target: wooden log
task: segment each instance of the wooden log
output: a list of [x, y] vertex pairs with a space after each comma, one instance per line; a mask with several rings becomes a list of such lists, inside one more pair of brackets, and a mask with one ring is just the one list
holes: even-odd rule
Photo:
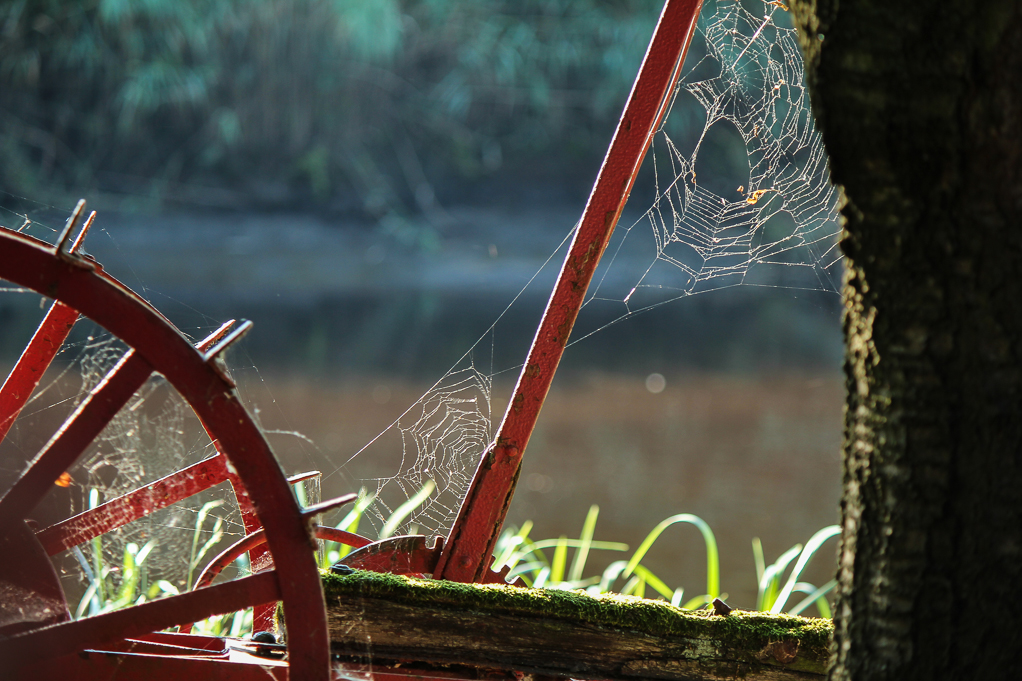
[[690, 680], [747, 679], [769, 681], [821, 679], [826, 670], [833, 627], [830, 620], [738, 611], [722, 617], [710, 611], [684, 611], [665, 602], [614, 595], [592, 596], [583, 592], [519, 588], [506, 585], [470, 585], [357, 571], [350, 575], [324, 575], [324, 584], [333, 652], [352, 659], [402, 663], [414, 662], [508, 670], [545, 676], [632, 681], [639, 679]]

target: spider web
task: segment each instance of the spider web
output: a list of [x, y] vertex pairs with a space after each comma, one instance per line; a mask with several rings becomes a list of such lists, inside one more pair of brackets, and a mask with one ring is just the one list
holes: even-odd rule
[[[642, 172], [652, 174], [653, 198], [639, 218], [619, 226], [589, 289], [570, 346], [612, 325], [665, 304], [720, 289], [749, 286], [837, 292], [842, 264], [837, 242], [838, 191], [830, 184], [825, 151], [811, 115], [797, 36], [779, 3], [707, 2], [703, 10], [683, 74]], [[452, 525], [475, 468], [493, 437], [491, 394], [495, 378], [515, 373], [521, 365], [498, 367], [493, 359], [500, 328], [500, 317], [459, 363], [374, 441], [342, 463], [341, 470], [359, 456], [391, 457], [392, 474], [366, 480], [378, 502], [371, 508], [378, 528], [400, 504], [432, 480], [438, 489], [413, 511], [403, 529], [446, 534]], [[727, 153], [722, 137], [738, 137], [745, 152], [729, 164], [717, 158]], [[488, 367], [478, 364], [488, 354]], [[642, 200], [637, 191], [631, 205]]]
[[[656, 137], [651, 152], [656, 194], [652, 204], [639, 220], [619, 230], [586, 301], [619, 302], [622, 317], [694, 294], [743, 285], [837, 291], [842, 257], [837, 247], [837, 191], [830, 183], [825, 152], [810, 111], [801, 55], [794, 29], [782, 27], [776, 20], [781, 12], [775, 4], [760, 4], [768, 12], [758, 16], [737, 3], [722, 2], [706, 6], [671, 110]], [[702, 169], [714, 172], [712, 155], [722, 153], [714, 139], [729, 132], [740, 137], [747, 158], [703, 182]], [[691, 130], [673, 134], [671, 113], [692, 122], [699, 114], [703, 115], [701, 130], [688, 145], [678, 138], [692, 138]], [[646, 267], [633, 267], [650, 245], [655, 250]], [[634, 245], [644, 231], [651, 241]]]
[[[642, 172], [651, 175], [652, 198], [637, 189], [630, 205], [641, 205], [641, 214], [619, 225], [588, 294], [572, 341], [573, 345], [614, 324], [695, 295], [743, 285], [836, 292], [841, 267], [836, 216], [839, 195], [829, 182], [826, 157], [810, 112], [797, 39], [782, 9], [771, 3], [706, 2], [679, 86]], [[331, 474], [357, 480], [375, 500], [366, 513], [379, 532], [409, 499], [417, 502], [394, 533], [447, 534], [482, 455], [494, 437], [494, 385], [514, 377], [525, 349], [500, 349], [506, 310], [460, 361], [370, 443], [338, 462]], [[197, 433], [190, 412], [176, 393], [155, 376], [110, 423], [78, 466], [77, 510], [99, 503], [212, 454], [209, 438]], [[232, 501], [216, 508], [219, 530], [212, 519], [196, 528], [203, 504], [233, 496], [215, 490], [153, 515], [93, 547], [104, 566], [117, 566], [129, 544], [140, 548], [152, 541], [167, 558], [149, 557], [150, 579], [183, 586], [189, 579], [180, 556], [218, 533], [242, 533], [238, 512]], [[97, 329], [62, 350], [58, 369], [25, 413], [50, 409], [70, 411], [123, 353], [124, 347]], [[576, 227], [567, 225], [561, 244], [529, 284], [542, 290]], [[388, 474], [367, 476], [349, 472], [369, 456]], [[721, 138], [740, 138], [743, 154], [729, 160]], [[37, 223], [24, 228], [52, 242], [55, 231]], [[84, 571], [95, 570], [95, 557], [81, 556]], [[525, 305], [524, 291], [510, 305]]]
[[[492, 376], [479, 370], [470, 357], [464, 367], [450, 371], [416, 402], [387, 430], [367, 446], [378, 449], [389, 440], [393, 450], [401, 453], [396, 465], [399, 474], [373, 478], [363, 481], [371, 487], [375, 502], [366, 509], [376, 529], [382, 529], [400, 505], [422, 490], [432, 490], [423, 503], [410, 511], [407, 522], [399, 525], [405, 533], [414, 529], [430, 534], [441, 533], [453, 524], [481, 454], [493, 438], [491, 406]], [[364, 447], [356, 456], [366, 452]]]

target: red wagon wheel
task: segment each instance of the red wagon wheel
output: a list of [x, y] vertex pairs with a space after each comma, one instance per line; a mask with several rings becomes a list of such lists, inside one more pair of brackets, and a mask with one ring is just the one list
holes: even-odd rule
[[[53, 306], [0, 392], [0, 439], [5, 435], [80, 314], [87, 317], [125, 343], [130, 349], [74, 411], [0, 498], [0, 669], [18, 669], [31, 675], [32, 666], [64, 659], [71, 663], [80, 651], [111, 645], [128, 638], [260, 604], [282, 601], [291, 625], [287, 644], [291, 679], [326, 679], [329, 675], [329, 649], [324, 602], [309, 529], [310, 516], [345, 500], [300, 510], [266, 440], [239, 401], [233, 385], [216, 364], [216, 356], [246, 328], [224, 335], [225, 327], [197, 349], [155, 309], [87, 258], [64, 246], [83, 206], [81, 202], [56, 246], [0, 227], [0, 278], [54, 299]], [[236, 483], [240, 501], [247, 492], [275, 562], [275, 569], [213, 586], [72, 622], [66, 600], [49, 555], [187, 496], [227, 478]], [[74, 518], [36, 533], [25, 520], [57, 480], [155, 371], [163, 375], [185, 400], [209, 432], [221, 454], [194, 465], [104, 505], [104, 511]]]

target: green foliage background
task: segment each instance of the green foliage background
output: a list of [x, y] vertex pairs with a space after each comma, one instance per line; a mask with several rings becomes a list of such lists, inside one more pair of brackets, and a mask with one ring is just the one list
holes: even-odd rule
[[0, 8], [0, 187], [6, 192], [35, 196], [88, 191], [165, 197], [184, 184], [222, 190], [204, 195], [213, 204], [239, 200], [336, 202], [338, 194], [355, 198], [347, 208], [378, 220], [395, 211], [430, 211], [437, 193], [452, 192], [459, 184], [499, 173], [555, 173], [581, 166], [589, 183], [642, 56], [662, 3], [658, 0], [118, 0], [15, 0]]

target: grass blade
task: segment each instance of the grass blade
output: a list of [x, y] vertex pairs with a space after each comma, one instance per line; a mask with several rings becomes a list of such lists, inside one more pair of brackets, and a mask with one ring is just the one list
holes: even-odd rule
[[435, 488], [435, 482], [432, 480], [427, 480], [419, 491], [398, 507], [385, 523], [378, 538], [383, 539], [390, 537], [400, 526], [409, 515], [416, 509], [431, 495]]
[[790, 575], [788, 580], [770, 609], [773, 614], [782, 612], [784, 605], [789, 597], [802, 571], [824, 542], [840, 533], [841, 529], [838, 525], [833, 525], [824, 528], [815, 533], [807, 543]]
[[707, 523], [697, 516], [690, 514], [679, 514], [668, 518], [659, 524], [649, 533], [630, 560], [625, 572], [626, 576], [630, 575], [652, 545], [664, 530], [672, 525], [679, 523], [687, 523], [696, 526], [700, 531], [703, 537], [707, 553], [707, 592], [711, 598], [719, 597], [719, 560], [717, 546], [714, 535]]
[[[562, 540], [566, 541], [567, 547], [571, 548], [580, 547], [581, 540], [566, 538], [559, 538], [557, 539], [546, 539], [529, 543], [536, 550], [556, 547]], [[590, 549], [595, 549], [621, 551], [628, 551], [628, 544], [619, 542], [599, 541], [590, 541]]]
[[342, 521], [335, 526], [338, 529], [353, 532], [357, 532], [359, 521], [365, 510], [375, 499], [375, 495], [368, 494], [366, 488], [362, 487], [353, 507], [346, 515]]
[[590, 508], [585, 519], [579, 541], [579, 546], [576, 550], [569, 574], [569, 581], [577, 581], [581, 580], [594, 534], [596, 522], [599, 514], [599, 506], [594, 504]]
[[635, 574], [639, 576], [650, 586], [666, 599], [671, 600], [674, 596], [675, 592], [668, 587], [661, 579], [644, 566], [640, 564], [635, 569]]
[[766, 568], [759, 584], [759, 593], [757, 601], [757, 611], [768, 611], [773, 605], [779, 591], [780, 577], [790, 562], [798, 556], [802, 549], [802, 544], [797, 544], [780, 556], [776, 562]]
[[761, 582], [765, 569], [765, 562], [761, 540], [756, 536], [752, 541], [752, 548], [753, 550], [757, 585]]
[[625, 570], [628, 564], [626, 561], [614, 561], [604, 571], [599, 584], [599, 593], [606, 593], [610, 591], [612, 585]]
[[128, 605], [133, 598], [139, 579], [138, 563], [136, 559], [139, 549], [136, 543], [129, 543], [125, 548], [122, 564], [121, 579], [121, 584], [115, 600], [107, 608], [111, 610], [119, 609]]
[[75, 619], [81, 619], [85, 613], [86, 607], [92, 605], [100, 582], [94, 579], [89, 584], [75, 612]]
[[517, 548], [525, 543], [532, 528], [533, 524], [531, 520], [527, 520], [517, 532], [511, 533], [509, 532], [504, 535], [498, 543], [498, 554], [495, 558], [493, 568], [495, 570], [500, 570], [506, 565], [509, 567], [513, 567], [511, 560], [514, 555]]
[[192, 568], [198, 567], [204, 557], [211, 548], [220, 542], [224, 535], [222, 518], [217, 517], [210, 538], [205, 542], [195, 557], [195, 565], [190, 567], [189, 574], [189, 589], [192, 586], [191, 581]]
[[540, 570], [532, 586], [535, 588], [544, 588], [547, 582], [550, 575], [550, 568], [544, 565]]
[[635, 574], [631, 578], [626, 584], [620, 593], [623, 595], [630, 595], [642, 598], [644, 597], [645, 586], [645, 582], [639, 575]]
[[680, 607], [685, 610], [695, 610], [709, 604], [715, 597], [710, 596], [709, 594], [703, 594], [690, 600]]
[[[372, 504], [375, 499], [375, 495], [371, 495], [367, 493], [366, 488], [362, 487], [359, 492], [359, 495], [353, 507], [344, 518], [336, 527], [342, 530], [357, 533], [360, 520], [363, 515], [365, 510]], [[346, 544], [337, 544], [336, 551], [337, 555], [335, 559], [328, 559], [326, 567], [340, 560], [354, 549]], [[329, 555], [331, 551], [328, 550], [324, 552]], [[335, 544], [333, 541], [328, 543]]]
[[830, 592], [836, 587], [837, 581], [833, 579], [825, 584], [813, 591], [802, 601], [788, 612], [792, 615], [798, 615], [815, 602], [817, 605], [821, 617], [828, 619], [832, 618], [832, 614], [830, 606], [825, 597]]
[[543, 568], [549, 568], [548, 564], [544, 561], [532, 561], [530, 562], [521, 564], [513, 568], [509, 571], [507, 579], [511, 580], [515, 577], [530, 578], [528, 573], [533, 572], [537, 572]]
[[193, 582], [193, 574], [198, 560], [196, 556], [198, 549], [200, 538], [206, 518], [211, 510], [223, 504], [224, 500], [221, 499], [208, 502], [203, 505], [197, 515], [193, 532], [186, 584], [189, 590]]
[[557, 542], [554, 553], [550, 574], [550, 581], [554, 583], [559, 583], [564, 581], [564, 576], [567, 559], [567, 537], [562, 535]]

